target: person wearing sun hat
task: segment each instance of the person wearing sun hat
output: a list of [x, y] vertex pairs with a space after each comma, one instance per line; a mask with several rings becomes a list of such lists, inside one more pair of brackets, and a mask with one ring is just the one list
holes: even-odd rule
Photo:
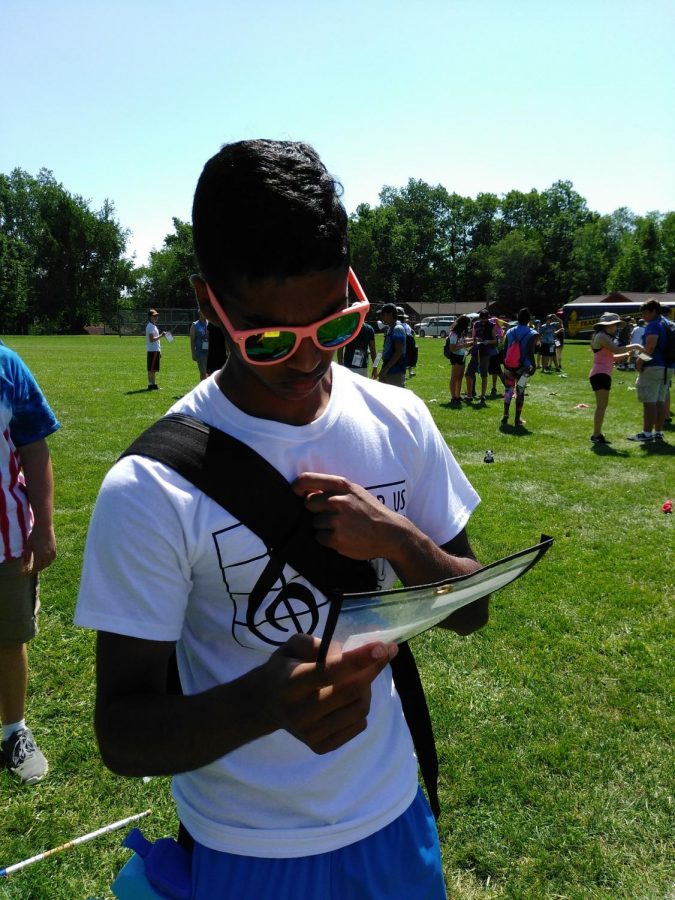
[[604, 312], [594, 327], [594, 334], [591, 340], [590, 348], [593, 354], [593, 362], [589, 375], [590, 383], [595, 395], [596, 406], [594, 416], [594, 429], [590, 439], [593, 444], [610, 444], [601, 431], [607, 407], [611, 386], [613, 369], [615, 362], [628, 358], [632, 350], [641, 349], [640, 345], [631, 344], [623, 348], [623, 352], [619, 353], [615, 352], [617, 348], [613, 339], [622, 321], [619, 316], [611, 312]]

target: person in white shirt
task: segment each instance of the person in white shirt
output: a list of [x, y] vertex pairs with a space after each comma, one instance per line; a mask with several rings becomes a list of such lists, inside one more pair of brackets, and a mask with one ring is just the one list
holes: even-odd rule
[[154, 308], [148, 311], [148, 322], [145, 329], [146, 347], [146, 360], [148, 379], [148, 390], [158, 390], [159, 388], [155, 381], [160, 368], [161, 350], [160, 339], [166, 335], [166, 331], [159, 332], [156, 323], [159, 313]]
[[[327, 597], [288, 564], [256, 608], [250, 609], [251, 592], [270, 557], [264, 542], [233, 516], [164, 464], [129, 455], [109, 471], [98, 498], [87, 542], [75, 622], [98, 631], [96, 731], [103, 759], [112, 770], [125, 775], [174, 774], [173, 793], [184, 832], [192, 838], [192, 898], [254, 897], [258, 900], [344, 896], [366, 900], [446, 897], [435, 823], [417, 781], [417, 762], [389, 665], [398, 646], [380, 642], [329, 655], [324, 667], [316, 659], [328, 609]], [[202, 382], [173, 408], [243, 440], [284, 476], [310, 513], [318, 543], [352, 560], [370, 561], [380, 586], [428, 583], [479, 568], [464, 528], [479, 499], [444, 442], [423, 402], [412, 393], [360, 377], [333, 363], [334, 351], [357, 335], [368, 309], [367, 300], [349, 307], [347, 218], [336, 184], [311, 146], [263, 139], [226, 145], [207, 163], [198, 182], [193, 209], [194, 246], [202, 275], [192, 281], [206, 319], [223, 325], [230, 353], [223, 370]], [[441, 626], [466, 635], [487, 622], [488, 597], [451, 615]], [[183, 695], [168, 694], [165, 677], [175, 647]], [[223, 466], [223, 478], [239, 477]]]

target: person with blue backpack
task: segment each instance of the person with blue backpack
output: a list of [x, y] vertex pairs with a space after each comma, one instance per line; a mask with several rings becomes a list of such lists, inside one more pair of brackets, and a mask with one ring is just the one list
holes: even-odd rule
[[536, 369], [535, 362], [535, 349], [539, 339], [539, 334], [529, 326], [531, 316], [528, 308], [520, 308], [517, 317], [517, 324], [508, 330], [506, 334], [504, 357], [504, 374], [505, 386], [503, 415], [501, 421], [502, 427], [508, 424], [510, 406], [514, 392], [516, 396], [515, 409], [515, 426], [521, 426], [525, 424], [522, 418], [522, 411], [524, 404], [526, 383]]

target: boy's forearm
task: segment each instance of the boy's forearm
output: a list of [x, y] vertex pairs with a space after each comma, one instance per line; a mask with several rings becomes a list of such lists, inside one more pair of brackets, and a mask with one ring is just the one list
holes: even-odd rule
[[257, 687], [258, 670], [253, 670], [235, 681], [198, 694], [184, 696], [171, 694], [141, 693], [114, 700], [107, 704], [97, 703], [96, 732], [103, 761], [115, 773], [128, 776], [170, 775], [197, 769], [274, 730], [262, 720]]
[[45, 438], [18, 448], [18, 452], [26, 484], [29, 501], [33, 511], [35, 528], [51, 528], [53, 521], [54, 483], [52, 465], [48, 447]]

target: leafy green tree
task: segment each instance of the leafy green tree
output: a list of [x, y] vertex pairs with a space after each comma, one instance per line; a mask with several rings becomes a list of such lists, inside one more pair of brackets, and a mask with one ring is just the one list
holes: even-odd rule
[[131, 280], [132, 264], [123, 258], [128, 234], [115, 219], [113, 205], [106, 200], [101, 210], [91, 210], [87, 201], [66, 191], [49, 170], [42, 169], [35, 178], [18, 168], [8, 176], [0, 176], [0, 326], [5, 330], [25, 331], [30, 327], [38, 330], [77, 333], [88, 323], [97, 322], [116, 304], [121, 292]]
[[661, 234], [662, 266], [664, 274], [664, 289], [667, 291], [675, 291], [675, 212], [669, 212], [663, 216], [660, 230]]
[[517, 228], [511, 231], [489, 249], [489, 256], [491, 279], [488, 292], [494, 300], [499, 301], [501, 308], [514, 311], [525, 305], [535, 310], [537, 284], [541, 269], [543, 256], [540, 238], [534, 232], [528, 233], [525, 229]]
[[139, 269], [137, 282], [131, 293], [135, 306], [193, 308], [195, 304], [194, 294], [189, 281], [190, 275], [198, 270], [194, 254], [191, 224], [174, 217], [173, 221], [174, 231], [166, 235], [162, 247], [151, 252], [148, 265]]

